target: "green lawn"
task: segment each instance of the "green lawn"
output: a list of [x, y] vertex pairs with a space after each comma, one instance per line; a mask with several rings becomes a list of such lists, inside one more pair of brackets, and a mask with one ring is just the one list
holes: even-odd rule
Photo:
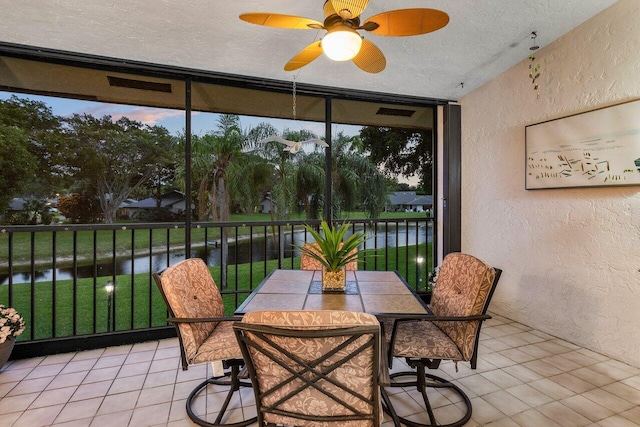
[[[132, 229], [133, 223], [122, 223], [117, 230], [88, 230], [66, 231], [61, 227], [61, 231], [43, 231], [35, 233], [27, 232], [13, 232], [12, 237], [12, 257], [16, 271], [29, 266], [32, 258], [39, 264], [51, 264], [55, 237], [56, 259], [58, 263], [71, 261], [76, 253], [79, 265], [87, 265], [92, 263], [94, 258], [94, 246], [96, 251], [95, 259], [110, 259], [114, 253], [126, 255], [131, 253], [133, 247], [134, 252], [148, 252], [150, 246], [158, 248], [177, 247], [185, 244], [185, 231], [182, 223], [176, 223], [176, 228], [166, 229]], [[220, 238], [219, 228], [192, 228], [191, 240], [195, 245]], [[270, 214], [233, 214], [231, 220], [236, 223], [266, 221], [271, 221]], [[413, 213], [396, 212], [382, 214], [380, 219], [418, 218], [425, 219], [425, 213]], [[9, 259], [9, 233], [0, 233], [0, 259], [5, 260]], [[365, 214], [360, 212], [351, 212], [346, 215], [349, 220], [366, 219]], [[238, 236], [249, 235], [249, 227], [238, 227]], [[293, 220], [305, 220], [302, 214], [288, 219]], [[6, 273], [6, 268], [0, 267], [0, 273]]]
[[[107, 332], [107, 293], [103, 285], [112, 277], [95, 278], [57, 281], [55, 286], [50, 282], [38, 282], [32, 287], [31, 283], [13, 284], [13, 306], [25, 317], [26, 330], [19, 340], [41, 339]], [[115, 312], [112, 328], [119, 331], [160, 326], [166, 325], [166, 307], [149, 272], [140, 274], [116, 276], [116, 288], [113, 297]], [[426, 272], [431, 270], [432, 244], [415, 247], [360, 251], [359, 269], [374, 270], [397, 270], [414, 289], [418, 273], [415, 260], [418, 253], [429, 263], [420, 267], [426, 270], [420, 272], [422, 291], [426, 282]], [[226, 315], [230, 315], [262, 280], [266, 274], [263, 262], [254, 264], [232, 265], [228, 267], [228, 285], [222, 289]], [[0, 301], [8, 301], [8, 286], [0, 286]], [[211, 271], [216, 283], [220, 285], [220, 267], [212, 267]], [[278, 266], [278, 260], [267, 261], [266, 270], [267, 274]], [[291, 265], [291, 258], [284, 260], [283, 265], [288, 269]], [[294, 258], [292, 268], [299, 268], [299, 258]], [[32, 307], [34, 315], [32, 320]]]

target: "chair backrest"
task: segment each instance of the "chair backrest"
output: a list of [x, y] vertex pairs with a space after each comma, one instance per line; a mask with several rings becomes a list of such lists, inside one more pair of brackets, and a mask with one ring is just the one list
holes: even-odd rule
[[259, 426], [268, 423], [303, 426], [379, 426], [382, 421], [378, 376], [380, 365], [380, 325], [374, 316], [364, 313], [325, 310], [321, 311], [258, 311], [247, 313], [241, 321], [233, 325], [252, 380], [257, 404]]
[[[322, 270], [322, 264], [318, 261], [302, 251], [300, 266], [301, 270]], [[346, 266], [346, 270], [353, 271], [357, 271], [358, 267], [357, 260], [349, 262]], [[317, 242], [312, 242], [304, 245], [305, 248], [309, 248], [315, 252], [318, 252], [318, 246]], [[357, 249], [355, 249], [349, 254], [357, 253]], [[339, 246], [342, 247], [342, 244]]]
[[[485, 314], [499, 278], [501, 271], [490, 266], [470, 255], [461, 253], [450, 253], [444, 259], [433, 292], [431, 300], [431, 309], [436, 316], [465, 317]], [[475, 356], [481, 321], [455, 322], [433, 322], [456, 343], [465, 360], [470, 360]]]
[[[224, 315], [224, 304], [220, 293], [208, 268], [202, 259], [193, 258], [181, 261], [167, 268], [160, 274], [154, 274], [154, 278], [168, 307], [170, 316], [177, 318], [191, 318], [218, 317]], [[218, 324], [217, 322], [199, 322], [195, 323], [175, 323], [182, 351], [184, 369], [186, 363], [192, 363], [196, 356], [200, 346], [211, 334]]]

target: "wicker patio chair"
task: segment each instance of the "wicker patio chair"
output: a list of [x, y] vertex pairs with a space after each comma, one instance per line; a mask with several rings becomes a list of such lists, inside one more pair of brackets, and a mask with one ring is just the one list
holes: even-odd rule
[[[233, 394], [242, 386], [251, 386], [250, 381], [240, 379], [240, 372], [244, 364], [241, 351], [235, 338], [232, 324], [241, 317], [224, 317], [224, 307], [221, 295], [204, 261], [197, 258], [182, 261], [153, 276], [167, 305], [170, 316], [167, 320], [175, 325], [179, 340], [182, 365], [183, 370], [187, 370], [189, 365], [222, 361], [222, 365], [226, 372], [207, 379], [190, 392], [186, 401], [186, 408], [189, 418], [199, 426], [246, 426], [255, 422], [256, 418], [228, 424], [222, 423], [224, 416]], [[193, 408], [194, 400], [211, 384], [229, 386], [229, 392], [213, 424], [195, 414]]]
[[[407, 364], [416, 370], [391, 374], [391, 385], [400, 387], [415, 386], [422, 396], [429, 419], [429, 423], [425, 424], [401, 418], [401, 422], [409, 427], [428, 426], [462, 426], [471, 418], [472, 408], [469, 398], [458, 386], [447, 380], [427, 373], [425, 368], [437, 370], [442, 360], [450, 360], [456, 363], [463, 361], [469, 361], [472, 369], [476, 369], [480, 330], [482, 322], [490, 317], [486, 312], [501, 273], [500, 269], [493, 268], [473, 256], [460, 253], [452, 253], [445, 257], [432, 295], [430, 308], [433, 314], [413, 316], [393, 319], [382, 319], [387, 334], [390, 365], [393, 357], [402, 357], [406, 359]], [[452, 423], [442, 424], [438, 423], [430, 404], [427, 392], [428, 387], [447, 388], [459, 394], [466, 406], [466, 411], [462, 418]], [[402, 380], [410, 377], [410, 381]]]

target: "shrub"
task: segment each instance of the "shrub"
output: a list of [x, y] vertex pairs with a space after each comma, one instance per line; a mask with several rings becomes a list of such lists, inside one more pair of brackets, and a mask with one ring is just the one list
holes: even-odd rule
[[76, 193], [66, 196], [58, 197], [57, 209], [70, 221], [74, 223], [94, 223], [99, 221], [101, 215], [101, 211], [97, 200], [81, 194]]
[[32, 199], [26, 199], [24, 203], [22, 210], [8, 213], [5, 219], [5, 223], [13, 225], [25, 225], [50, 224], [52, 220], [52, 215], [48, 204], [46, 200]]
[[149, 209], [136, 213], [133, 219], [137, 221], [144, 222], [167, 222], [180, 221], [184, 220], [184, 212], [175, 213], [168, 209], [163, 207], [159, 208]]

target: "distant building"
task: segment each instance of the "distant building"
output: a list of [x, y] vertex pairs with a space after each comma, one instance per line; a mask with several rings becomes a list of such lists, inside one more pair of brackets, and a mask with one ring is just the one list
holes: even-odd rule
[[424, 212], [433, 208], [433, 195], [417, 195], [415, 191], [397, 191], [389, 195], [389, 211], [421, 212]]
[[13, 198], [9, 205], [7, 209], [7, 212], [18, 212], [23, 210], [25, 202], [25, 199], [21, 198]]
[[[4, 212], [0, 212], [0, 221], [2, 221], [13, 216], [21, 213], [27, 217], [32, 219], [28, 221], [33, 225], [34, 221], [39, 224], [42, 222], [43, 214], [47, 211], [51, 216], [51, 222], [56, 223], [67, 219], [62, 215], [61, 215], [56, 207], [57, 205], [57, 198], [41, 199], [30, 197], [25, 198], [19, 197], [17, 198], [13, 198]], [[24, 211], [28, 209], [28, 213]], [[35, 205], [32, 203], [35, 201]]]
[[130, 215], [129, 206], [133, 204], [138, 202], [138, 200], [131, 198], [126, 198], [119, 206], [117, 212], [118, 218], [130, 218]]
[[[172, 212], [178, 214], [185, 211], [186, 201], [185, 195], [181, 192], [176, 190], [169, 191], [161, 196], [161, 200], [160, 207], [167, 209]], [[143, 212], [155, 209], [157, 208], [157, 201], [155, 197], [150, 197], [139, 201], [121, 205], [121, 209], [124, 209], [129, 219], [134, 219]], [[125, 215], [123, 211], [122, 215]]]
[[269, 193], [264, 196], [262, 201], [259, 206], [258, 211], [260, 213], [271, 213], [272, 211], [277, 214], [277, 204], [273, 199], [272, 201], [271, 196]]

